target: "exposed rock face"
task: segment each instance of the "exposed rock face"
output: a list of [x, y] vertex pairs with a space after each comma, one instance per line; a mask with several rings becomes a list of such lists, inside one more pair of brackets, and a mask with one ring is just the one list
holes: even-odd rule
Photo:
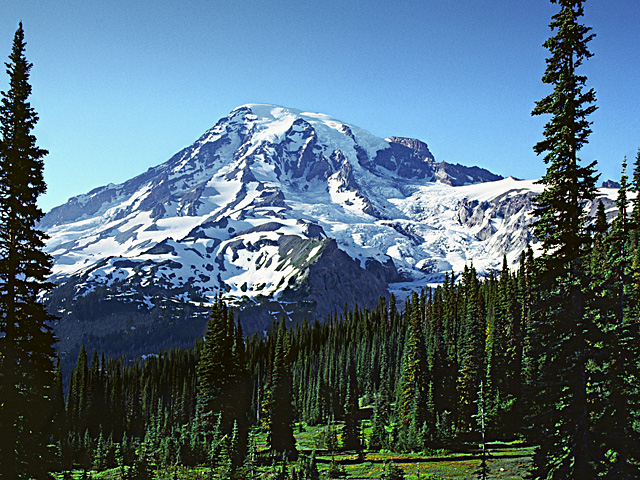
[[[373, 267], [374, 271], [365, 270], [343, 251], [339, 249], [335, 241], [327, 238], [320, 240], [321, 249], [316, 259], [306, 265], [306, 253], [317, 246], [317, 242], [301, 240], [297, 238], [286, 238], [280, 248], [285, 251], [295, 263], [300, 262], [303, 267], [303, 273], [298, 277], [292, 278], [289, 283], [290, 288], [285, 290], [277, 303], [271, 302], [271, 308], [277, 308], [266, 316], [264, 306], [250, 306], [240, 311], [240, 320], [248, 327], [256, 326], [264, 327], [264, 323], [256, 322], [256, 318], [271, 321], [274, 313], [293, 322], [305, 319], [310, 320], [316, 318], [326, 319], [338, 306], [351, 305], [374, 305], [380, 297], [388, 296], [385, 267], [377, 262], [378, 268]], [[395, 268], [387, 266], [390, 270]]]
[[410, 138], [404, 137], [399, 137], [393, 136], [388, 139], [392, 144], [405, 146], [411, 150], [419, 157], [432, 160], [430, 161], [435, 161], [434, 157], [429, 150], [427, 144], [417, 139]]
[[[482, 242], [497, 242], [497, 250], [505, 253], [523, 251], [533, 240], [532, 233], [529, 227], [531, 222], [532, 200], [535, 195], [532, 191], [518, 192], [510, 191], [484, 201], [462, 199], [458, 215], [461, 224], [475, 230], [475, 237]], [[502, 224], [500, 235], [495, 235]]]
[[454, 186], [500, 180], [504, 178], [479, 167], [466, 167], [458, 164], [454, 165], [443, 162], [436, 162], [427, 145], [420, 140], [402, 137], [390, 137], [390, 149], [379, 151], [376, 159], [376, 163], [404, 177], [426, 179], [430, 181], [438, 181], [445, 184]]
[[607, 180], [602, 182], [601, 188], [611, 188], [618, 189], [620, 188], [620, 184], [618, 182], [611, 180]]

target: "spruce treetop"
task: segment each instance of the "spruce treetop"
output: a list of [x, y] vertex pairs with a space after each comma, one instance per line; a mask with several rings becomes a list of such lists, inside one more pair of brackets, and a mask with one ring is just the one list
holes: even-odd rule
[[594, 89], [585, 90], [586, 77], [578, 74], [577, 70], [585, 60], [593, 56], [587, 45], [594, 37], [590, 27], [578, 23], [584, 14], [583, 0], [554, 0], [562, 9], [552, 16], [550, 28], [556, 33], [543, 44], [550, 52], [542, 82], [553, 86], [553, 91], [535, 104], [532, 115], [550, 114], [551, 118], [544, 127], [544, 138], [533, 147], [538, 155], [545, 153], [544, 160], [548, 166], [546, 173], [539, 182], [544, 185], [544, 191], [535, 198], [535, 213], [538, 217], [534, 225], [536, 235], [542, 243], [545, 254], [553, 252], [560, 263], [576, 258], [581, 248], [588, 240], [588, 234], [584, 229], [585, 214], [583, 208], [586, 202], [594, 199], [597, 194], [595, 185], [598, 177], [595, 172], [595, 161], [586, 167], [579, 164], [578, 151], [586, 144], [591, 131], [591, 123], [587, 117], [598, 108], [594, 105], [596, 98]]

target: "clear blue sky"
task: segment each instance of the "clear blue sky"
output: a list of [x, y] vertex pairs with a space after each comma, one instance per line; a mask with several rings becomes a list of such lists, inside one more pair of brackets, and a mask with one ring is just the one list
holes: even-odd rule
[[[325, 113], [383, 136], [413, 136], [427, 142], [437, 160], [481, 166], [500, 174], [539, 179], [546, 166], [532, 151], [547, 118], [529, 116], [535, 102], [550, 91], [541, 81], [547, 52], [541, 45], [550, 34], [548, 24], [557, 7], [545, 0], [371, 1], [198, 0], [72, 1], [3, 0], [0, 5], [0, 58], [6, 61], [19, 20], [24, 22], [28, 58], [32, 63], [32, 104], [41, 117], [36, 132], [41, 147], [49, 149], [45, 170], [48, 192], [40, 202], [45, 211], [99, 185], [121, 182], [162, 162], [193, 141], [236, 106], [256, 101]], [[594, 133], [580, 155], [585, 161], [598, 160], [603, 179], [619, 179], [622, 159], [626, 154], [631, 164], [640, 145], [640, 49], [638, 43], [640, 4], [637, 0], [595, 1], [587, 1], [585, 21], [597, 35], [590, 47], [596, 55], [581, 69], [597, 92], [599, 110], [592, 116]], [[7, 89], [7, 75], [0, 71], [0, 89]]]

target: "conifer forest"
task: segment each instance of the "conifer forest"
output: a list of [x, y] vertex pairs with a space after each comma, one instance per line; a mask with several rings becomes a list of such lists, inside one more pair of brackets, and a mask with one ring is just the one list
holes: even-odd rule
[[[282, 319], [260, 334], [245, 335], [233, 309], [221, 296], [212, 305], [205, 333], [191, 348], [173, 348], [140, 358], [109, 357], [100, 351], [82, 348], [71, 369], [62, 367], [51, 323], [54, 318], [41, 301], [53, 259], [43, 251], [47, 235], [36, 227], [43, 214], [35, 202], [44, 191], [43, 164], [47, 151], [37, 146], [33, 130], [39, 117], [29, 103], [31, 65], [26, 58], [23, 26], [19, 25], [8, 61], [9, 86], [2, 94], [0, 115], [0, 479], [317, 479], [324, 478], [445, 479], [449, 478], [640, 479], [640, 149], [635, 159], [622, 159], [616, 215], [607, 217], [603, 203], [598, 203], [596, 164], [584, 165], [577, 155], [589, 138], [596, 97], [579, 67], [592, 56], [588, 45], [594, 34], [581, 23], [583, 0], [551, 0], [558, 8], [550, 23], [552, 35], [544, 45], [549, 53], [542, 81], [551, 93], [537, 102], [532, 114], [547, 118], [541, 141], [533, 147], [547, 166], [542, 193], [535, 198], [533, 232], [538, 244], [522, 253], [516, 268], [503, 259], [501, 271], [479, 276], [473, 265], [446, 274], [443, 283], [411, 292], [406, 303], [382, 296], [374, 307], [334, 305], [332, 315], [296, 323]], [[505, 474], [499, 448], [509, 448], [519, 465], [518, 476]], [[474, 465], [460, 474], [442, 466], [457, 459]], [[599, 206], [594, 218], [584, 212], [587, 201]]]

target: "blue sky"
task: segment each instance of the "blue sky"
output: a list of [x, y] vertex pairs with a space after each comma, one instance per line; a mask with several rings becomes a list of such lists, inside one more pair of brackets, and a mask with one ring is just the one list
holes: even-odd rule
[[[535, 102], [551, 91], [541, 81], [547, 52], [541, 45], [550, 34], [548, 23], [557, 6], [545, 0], [374, 1], [193, 0], [69, 1], [4, 0], [0, 6], [0, 58], [6, 61], [19, 20], [24, 22], [28, 58], [32, 63], [32, 104], [41, 117], [36, 132], [40, 146], [51, 151], [44, 163], [48, 191], [39, 202], [46, 211], [71, 197], [107, 183], [119, 183], [162, 162], [193, 141], [236, 106], [255, 101], [325, 113], [381, 136], [410, 136], [426, 141], [437, 160], [481, 166], [499, 174], [538, 179], [546, 168], [531, 148], [541, 137], [546, 118], [529, 116]], [[594, 134], [580, 154], [584, 161], [597, 160], [603, 178], [618, 180], [624, 155], [632, 162], [640, 145], [640, 50], [637, 45], [640, 4], [637, 0], [595, 1], [586, 1], [584, 22], [598, 35], [590, 44], [595, 56], [581, 69], [597, 92], [598, 111], [592, 116]], [[0, 89], [7, 90], [7, 74], [0, 76]]]

